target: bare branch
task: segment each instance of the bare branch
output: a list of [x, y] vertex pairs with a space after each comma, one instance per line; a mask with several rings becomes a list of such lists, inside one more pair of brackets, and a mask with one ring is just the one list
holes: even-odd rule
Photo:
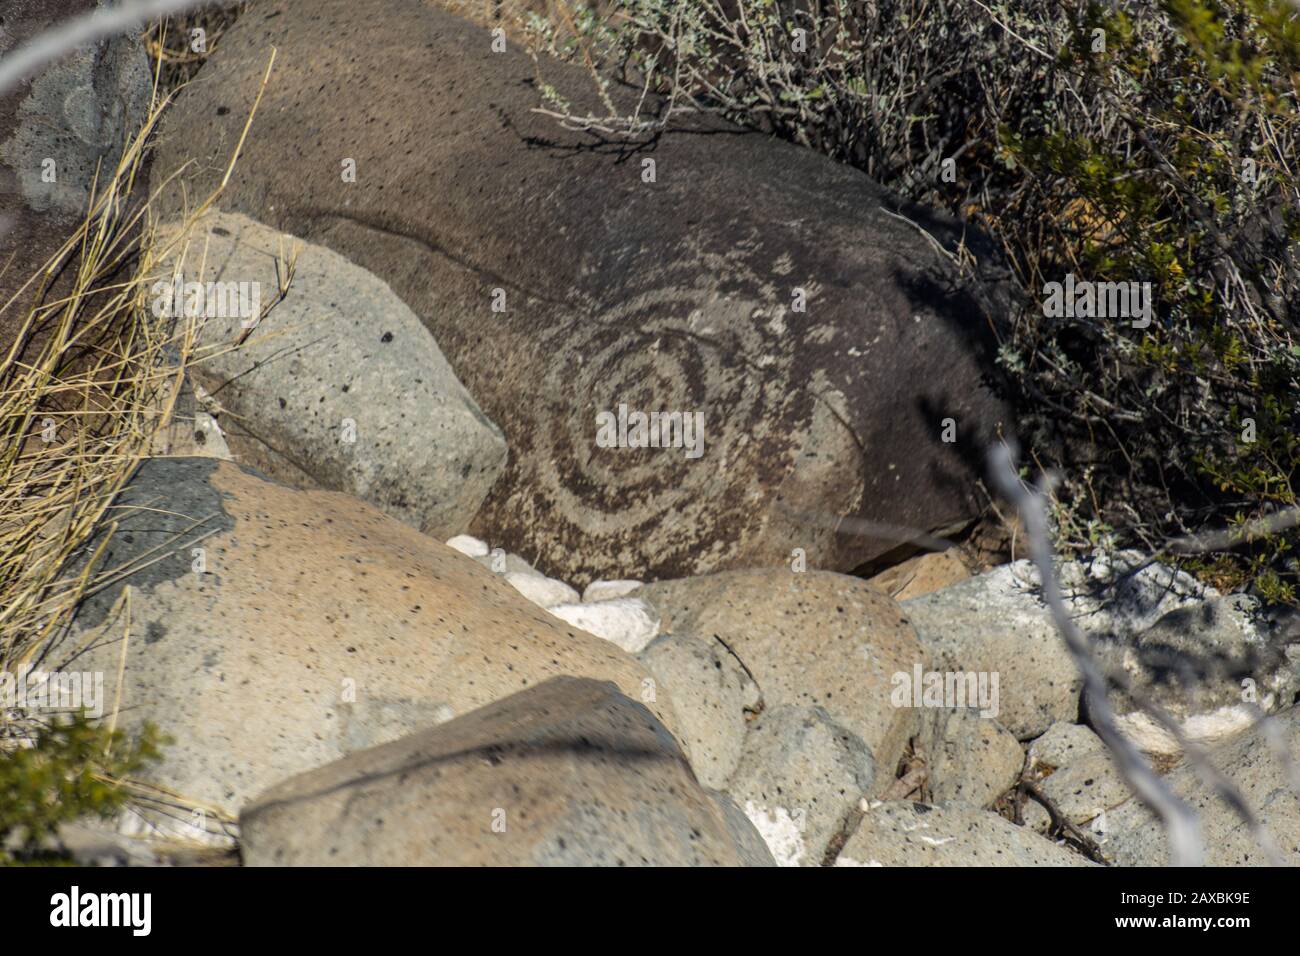
[[1163, 820], [1169, 840], [1171, 863], [1180, 866], [1200, 866], [1204, 860], [1204, 848], [1197, 819], [1190, 807], [1175, 795], [1128, 738], [1118, 730], [1115, 716], [1108, 703], [1106, 678], [1092, 655], [1089, 642], [1069, 616], [1056, 575], [1047, 522], [1045, 481], [1032, 491], [1024, 486], [1017, 476], [1013, 449], [1001, 443], [990, 452], [990, 474], [1001, 492], [1019, 510], [1030, 544], [1031, 556], [1040, 574], [1044, 598], [1055, 624], [1084, 680], [1085, 692], [1089, 693], [1094, 728], [1114, 756], [1117, 768], [1131, 789]]
[[1228, 549], [1300, 525], [1300, 507], [1291, 507], [1245, 523], [1239, 527], [1217, 532], [1209, 532], [1187, 536], [1173, 540], [1162, 550], [1176, 554], [1194, 554]]

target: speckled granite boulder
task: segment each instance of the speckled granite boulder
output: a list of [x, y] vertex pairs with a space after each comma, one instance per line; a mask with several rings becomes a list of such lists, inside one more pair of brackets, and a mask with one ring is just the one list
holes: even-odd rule
[[[71, 634], [50, 652], [55, 660], [88, 639], [93, 643], [73, 666], [106, 674], [105, 699], [116, 700], [118, 666], [125, 653], [119, 726], [131, 731], [149, 719], [177, 740], [147, 778], [230, 814], [279, 779], [458, 716], [557, 675], [607, 679], [638, 701], [649, 672], [615, 646], [556, 620], [471, 559], [352, 498], [333, 492], [302, 492], [274, 484], [230, 462], [193, 458], [145, 462], [114, 505], [119, 526], [102, 560], [105, 569], [151, 563], [86, 601]], [[647, 708], [670, 729], [677, 730], [668, 690], [661, 689]], [[122, 641], [127, 627], [122, 588], [130, 587], [130, 641]]]

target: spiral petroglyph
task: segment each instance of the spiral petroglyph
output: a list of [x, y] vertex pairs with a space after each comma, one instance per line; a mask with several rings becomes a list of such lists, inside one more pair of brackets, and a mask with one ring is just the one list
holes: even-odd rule
[[[486, 525], [529, 509], [546, 532], [524, 540], [522, 550], [546, 564], [550, 542], [564, 539], [587, 550], [593, 571], [627, 559], [625, 541], [633, 538], [671, 563], [710, 549], [719, 504], [757, 530], [762, 514], [744, 515], [745, 502], [758, 500], [765, 482], [778, 481], [794, 462], [799, 424], [809, 416], [812, 401], [807, 388], [792, 380], [788, 344], [760, 324], [765, 312], [758, 303], [738, 300], [707, 303], [712, 327], [701, 325], [705, 312], [696, 293], [671, 288], [601, 314], [601, 318], [559, 325], [538, 337], [539, 350], [563, 356], [548, 367], [540, 390], [543, 400], [533, 412], [539, 427], [520, 430], [507, 483], [513, 481], [518, 492], [498, 501], [501, 516], [490, 512], [481, 519]], [[647, 413], [677, 411], [703, 420], [703, 453], [697, 460], [674, 448], [600, 447], [597, 441], [597, 416], [622, 406]], [[747, 362], [755, 355], [768, 358], [761, 373]]]

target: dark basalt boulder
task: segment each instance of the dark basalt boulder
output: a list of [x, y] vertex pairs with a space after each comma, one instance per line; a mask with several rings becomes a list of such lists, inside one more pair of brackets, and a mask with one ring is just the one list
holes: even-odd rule
[[[518, 50], [493, 53], [491, 33], [429, 5], [400, 0], [280, 0], [259, 4], [239, 21], [164, 123], [154, 182], [192, 158], [191, 198], [215, 186], [237, 141], [275, 46], [276, 67], [222, 206], [334, 249], [386, 280], [423, 320], [471, 393], [507, 436], [511, 459], [470, 530], [579, 585], [596, 576], [669, 577], [790, 562], [792, 549], [804, 548], [809, 566], [848, 570], [897, 546], [897, 537], [838, 534], [840, 516], [929, 531], [959, 526], [980, 512], [974, 484], [985, 446], [1008, 413], [987, 384], [989, 315], [922, 228], [948, 236], [949, 224], [890, 216], [897, 204], [869, 178], [809, 151], [709, 119], [691, 119], [649, 143], [631, 143], [567, 129], [539, 111], [544, 83], [560, 91], [580, 114], [599, 107], [586, 71]], [[703, 448], [603, 447], [598, 426], [626, 405], [636, 443], [635, 412], [703, 413]]]

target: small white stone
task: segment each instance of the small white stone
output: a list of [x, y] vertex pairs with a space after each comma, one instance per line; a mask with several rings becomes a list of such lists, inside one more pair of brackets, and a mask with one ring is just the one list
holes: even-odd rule
[[591, 604], [578, 603], [557, 605], [547, 609], [551, 614], [590, 633], [614, 643], [629, 653], [639, 653], [657, 636], [659, 629], [658, 621], [644, 601], [634, 598], [620, 598]]
[[505, 580], [530, 601], [544, 608], [549, 608], [555, 605], [570, 604], [577, 601], [578, 597], [576, 590], [561, 581], [535, 574], [518, 571], [510, 571], [505, 574]]
[[583, 592], [582, 603], [592, 603], [625, 597], [642, 586], [643, 582], [632, 580], [598, 580], [590, 583]]
[[481, 557], [489, 554], [488, 544], [469, 535], [461, 534], [453, 537], [446, 542], [448, 546], [470, 557]]
[[197, 410], [194, 414], [194, 424], [196, 433], [203, 433], [202, 453], [205, 456], [231, 461], [232, 457], [225, 434], [216, 419], [205, 411]]

